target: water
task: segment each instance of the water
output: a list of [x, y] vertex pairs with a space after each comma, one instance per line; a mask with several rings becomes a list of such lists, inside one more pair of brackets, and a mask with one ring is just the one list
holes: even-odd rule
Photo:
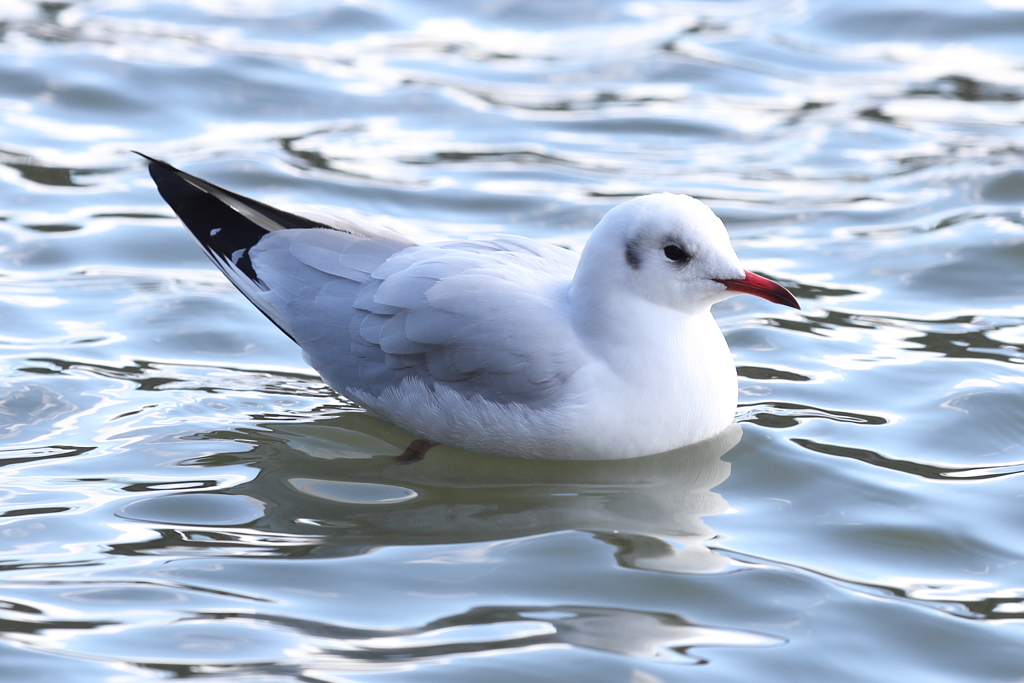
[[[1017, 2], [826, 1], [636, 2], [222, 0], [6, 2], [0, 7], [0, 477], [0, 681], [112, 682], [193, 677], [214, 681], [724, 681], [1019, 681], [1024, 675], [1024, 493], [1024, 303], [1024, 4]], [[740, 296], [716, 308], [741, 371], [740, 426], [700, 449], [625, 462], [528, 462], [437, 448], [415, 466], [393, 464], [411, 436], [370, 416], [323, 387], [291, 345], [216, 272], [158, 197], [134, 148], [266, 201], [347, 206], [388, 220], [420, 239], [513, 232], [578, 249], [602, 212], [629, 196], [665, 190], [699, 195], [724, 218], [746, 267], [780, 279], [802, 298], [803, 312]]]

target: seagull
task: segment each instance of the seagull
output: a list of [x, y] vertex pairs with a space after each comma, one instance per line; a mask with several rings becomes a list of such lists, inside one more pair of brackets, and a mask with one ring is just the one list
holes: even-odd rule
[[336, 392], [418, 437], [398, 460], [412, 463], [437, 444], [497, 455], [545, 459], [588, 460], [626, 459], [668, 451], [712, 438], [733, 423], [738, 392], [736, 371], [730, 350], [710, 310], [712, 305], [740, 292], [799, 309], [795, 296], [778, 283], [743, 269], [721, 220], [701, 201], [681, 194], [652, 194], [627, 201], [606, 212], [580, 253], [518, 236], [419, 244], [363, 217], [324, 210], [283, 211], [220, 187], [144, 154], [159, 192], [216, 265], [265, 316], [301, 347], [305, 359]]

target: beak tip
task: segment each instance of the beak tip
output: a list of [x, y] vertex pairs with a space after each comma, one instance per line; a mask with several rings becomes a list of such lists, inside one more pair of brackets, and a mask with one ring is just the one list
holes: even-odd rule
[[748, 293], [778, 304], [802, 310], [798, 301], [790, 291], [778, 283], [749, 271], [744, 271], [745, 277], [741, 279], [719, 280], [729, 290], [741, 293]]

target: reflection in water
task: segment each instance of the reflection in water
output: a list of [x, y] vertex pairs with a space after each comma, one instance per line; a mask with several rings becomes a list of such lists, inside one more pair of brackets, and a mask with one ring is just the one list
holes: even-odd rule
[[[632, 657], [658, 659], [674, 663], [703, 664], [708, 660], [690, 650], [709, 646], [760, 647], [784, 644], [786, 639], [751, 631], [699, 626], [671, 613], [559, 604], [555, 605], [478, 607], [411, 628], [383, 629], [356, 628], [266, 614], [226, 613], [186, 618], [168, 624], [136, 623], [126, 626], [95, 622], [65, 622], [48, 634], [26, 631], [25, 641], [40, 649], [70, 654], [78, 653], [164, 668], [180, 668], [190, 672], [213, 664], [239, 672], [250, 665], [272, 665], [281, 672], [294, 672], [314, 661], [326, 670], [385, 670], [416, 662], [444, 661], [452, 656], [507, 652], [528, 648], [570, 646]], [[97, 606], [124, 605], [134, 600], [150, 600], [154, 597], [139, 589], [85, 589], [74, 594], [77, 601]], [[296, 657], [297, 648], [304, 650], [304, 657]]]
[[[567, 560], [540, 561], [581, 542], [579, 536], [599, 541], [621, 568], [655, 573], [713, 575], [729, 562], [703, 545], [714, 533], [700, 517], [726, 512], [727, 502], [710, 489], [727, 479], [731, 467], [721, 457], [741, 440], [742, 428], [735, 424], [714, 438], [683, 449], [636, 459], [591, 462], [527, 460], [487, 456], [439, 446], [423, 461], [407, 466], [393, 460], [410, 436], [364, 413], [342, 413], [328, 419], [262, 423], [260, 432], [205, 432], [185, 437], [215, 447], [191, 464], [215, 473], [234, 457], [260, 470], [256, 477], [213, 491], [210, 478], [130, 485], [122, 490], [142, 495], [119, 505], [116, 515], [123, 538], [108, 545], [107, 557], [121, 559], [109, 568], [76, 573], [67, 565], [45, 581], [25, 580], [11, 586], [1, 610], [20, 622], [26, 609], [48, 628], [26, 628], [18, 638], [36, 651], [95, 657], [151, 668], [195, 672], [212, 665], [239, 672], [270, 663], [293, 676], [314, 660], [329, 670], [391, 670], [403, 664], [443, 662], [452, 657], [566, 647], [675, 664], [705, 664], [704, 646], [753, 647], [780, 645], [787, 640], [769, 632], [691, 622], [676, 611], [587, 601], [541, 601], [497, 595], [483, 604], [431, 600], [432, 582], [440, 571], [442, 591], [473, 592], [469, 582], [456, 574], [476, 565], [503, 571], [491, 581], [542, 579], [502, 557], [526, 539], [534, 562], [552, 572]], [[391, 569], [407, 562], [384, 559], [371, 551], [416, 550], [414, 575], [427, 584], [405, 587], [406, 598], [442, 607], [444, 616], [420, 620], [415, 609], [401, 626], [378, 617], [378, 601]], [[354, 581], [372, 605], [358, 618], [335, 615], [333, 604], [356, 610], [349, 584]], [[253, 443], [251, 452], [218, 453], [219, 441]], [[275, 605], [291, 603], [308, 593], [311, 606], [282, 615]], [[134, 578], [124, 578], [115, 564], [135, 564]], [[362, 578], [355, 560], [367, 560], [373, 579]]]
[[809, 439], [793, 438], [793, 442], [811, 451], [839, 457], [849, 458], [874, 465], [912, 474], [929, 479], [938, 479], [977, 480], [997, 478], [1024, 472], [1024, 462], [1004, 462], [981, 467], [945, 467], [888, 457], [875, 451], [833, 444], [819, 443]]
[[[907, 0], [702, 2], [593, 0], [490, 2], [48, 2], [5, 0], [0, 3], [0, 460], [0, 680], [98, 682], [186, 677], [270, 681], [680, 681], [1020, 681], [1023, 607], [1021, 485], [1024, 456], [1024, 266], [1023, 7], [1018, 0], [934, 3]], [[716, 307], [740, 369], [744, 438], [728, 456], [670, 454], [628, 463], [517, 463], [440, 448], [416, 466], [392, 462], [409, 440], [340, 399], [309, 374], [295, 349], [221, 279], [143, 179], [132, 148], [184, 158], [247, 193], [396, 217], [417, 240], [512, 232], [577, 249], [599, 217], [622, 198], [664, 190], [701, 196], [722, 216], [743, 259], [814, 305], [785, 315], [735, 298]]]
[[[715, 533], [700, 519], [729, 509], [725, 499], [709, 490], [727, 478], [731, 466], [720, 458], [740, 440], [741, 428], [735, 424], [714, 438], [686, 448], [632, 460], [575, 462], [526, 460], [483, 455], [440, 446], [423, 461], [410, 465], [397, 464], [391, 456], [404, 435], [391, 425], [357, 413], [323, 421], [273, 425], [246, 458], [261, 470], [257, 478], [226, 490], [240, 505], [217, 502], [224, 495], [176, 493], [128, 506], [120, 514], [125, 517], [169, 524], [160, 529], [160, 539], [116, 546], [119, 553], [159, 554], [172, 545], [178, 554], [190, 548], [207, 555], [222, 540], [244, 554], [244, 544], [253, 543], [257, 555], [328, 557], [358, 555], [383, 546], [463, 544], [573, 530], [590, 532], [613, 546], [619, 563], [626, 567], [673, 572], [706, 572], [720, 569], [728, 562], [702, 544]], [[182, 520], [219, 519], [243, 509], [242, 498], [262, 504], [263, 515], [245, 527], [179, 526]]]
[[80, 408], [63, 394], [40, 383], [26, 382], [0, 382], [0, 439], [21, 440], [36, 435], [29, 432], [48, 431], [52, 424], [77, 412]]

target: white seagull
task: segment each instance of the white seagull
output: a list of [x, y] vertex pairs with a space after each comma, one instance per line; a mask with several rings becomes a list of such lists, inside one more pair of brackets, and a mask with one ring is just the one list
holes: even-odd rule
[[334, 390], [419, 437], [399, 459], [413, 462], [438, 443], [486, 453], [533, 458], [585, 460], [633, 458], [683, 447], [716, 435], [734, 421], [738, 381], [730, 350], [709, 308], [736, 293], [747, 293], [799, 309], [795, 297], [781, 285], [743, 269], [720, 219], [703, 203], [689, 196], [664, 193], [635, 198], [610, 210], [597, 225], [581, 254], [518, 236], [419, 245], [393, 231], [363, 219], [317, 212], [297, 216], [219, 187], [147, 156], [156, 188], [228, 279], [263, 313], [303, 349], [305, 359]]

